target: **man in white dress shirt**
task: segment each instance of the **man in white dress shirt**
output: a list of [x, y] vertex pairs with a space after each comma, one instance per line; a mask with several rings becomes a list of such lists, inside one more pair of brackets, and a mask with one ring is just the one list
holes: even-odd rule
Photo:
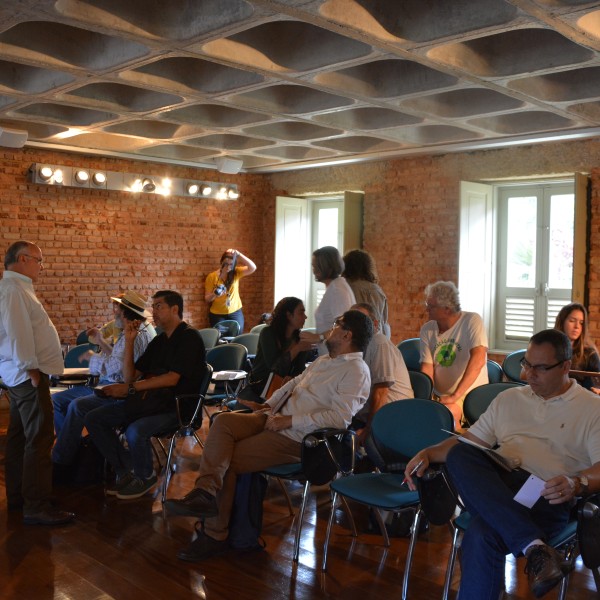
[[50, 454], [54, 437], [53, 416], [49, 385], [49, 375], [63, 373], [64, 366], [59, 336], [53, 324], [35, 294], [33, 286], [43, 269], [43, 257], [40, 248], [31, 242], [21, 240], [14, 243], [7, 250], [4, 261], [5, 270], [0, 285], [0, 376], [8, 388], [10, 415], [5, 454], [6, 489], [9, 510], [22, 509], [24, 524], [60, 525], [70, 522], [75, 514], [53, 508], [50, 502], [52, 490], [52, 470]]
[[346, 428], [354, 415], [366, 401], [370, 388], [369, 370], [362, 357], [373, 334], [373, 325], [370, 318], [358, 311], [351, 310], [336, 319], [334, 325], [327, 335], [328, 355], [321, 356], [302, 373], [282, 387], [265, 403], [243, 402], [256, 412], [252, 414], [226, 413], [218, 417], [211, 428], [200, 460], [199, 473], [194, 489], [181, 499], [167, 501], [166, 506], [171, 513], [205, 518], [204, 530], [199, 532], [196, 540], [178, 554], [182, 560], [197, 561], [228, 551], [228, 529], [238, 474], [260, 471], [279, 464], [299, 462], [301, 458], [301, 442], [304, 436], [320, 427]]

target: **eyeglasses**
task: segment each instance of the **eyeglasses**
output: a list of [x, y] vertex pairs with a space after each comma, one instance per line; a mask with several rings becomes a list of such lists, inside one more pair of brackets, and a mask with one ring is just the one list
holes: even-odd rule
[[532, 371], [536, 373], [544, 373], [564, 363], [566, 361], [560, 361], [552, 365], [533, 365], [523, 358], [519, 361], [521, 366], [524, 370]]
[[439, 305], [435, 304], [431, 304], [426, 301], [425, 300], [424, 306], [425, 304], [425, 308], [429, 310], [438, 308], [442, 308]]
[[23, 253], [19, 255], [22, 256], [24, 256], [31, 259], [36, 260], [39, 265], [42, 265], [43, 261], [43, 259], [38, 257]]
[[343, 317], [339, 317], [334, 320], [333, 327], [337, 327], [338, 326], [345, 330], [349, 330], [348, 329], [343, 320]]

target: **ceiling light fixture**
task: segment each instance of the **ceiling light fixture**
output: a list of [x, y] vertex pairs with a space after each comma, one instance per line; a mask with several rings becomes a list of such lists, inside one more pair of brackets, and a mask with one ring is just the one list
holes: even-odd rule
[[34, 183], [50, 186], [58, 185], [67, 187], [103, 189], [122, 192], [156, 194], [164, 196], [200, 197], [210, 200], [234, 200], [239, 198], [238, 184], [166, 177], [150, 176], [141, 174], [107, 171], [102, 171], [86, 168], [35, 163], [30, 166], [28, 173], [28, 180]]
[[188, 183], [186, 187], [186, 191], [188, 195], [195, 195], [198, 193], [199, 189], [199, 184], [195, 183]]
[[149, 178], [144, 178], [142, 182], [141, 183], [141, 191], [148, 193], [154, 192], [156, 190], [156, 186], [153, 180]]
[[101, 172], [95, 172], [92, 176], [91, 180], [94, 185], [98, 187], [104, 187], [107, 181], [107, 177], [105, 173]]
[[76, 183], [80, 185], [84, 185], [88, 183], [90, 178], [89, 174], [87, 171], [83, 170], [77, 170], [74, 175], [74, 179]]

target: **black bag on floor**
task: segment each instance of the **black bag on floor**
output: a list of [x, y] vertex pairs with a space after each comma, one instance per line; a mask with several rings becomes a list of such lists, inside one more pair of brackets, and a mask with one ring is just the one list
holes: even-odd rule
[[229, 526], [229, 544], [232, 548], [245, 551], [257, 550], [265, 548], [265, 543], [261, 536], [263, 512], [263, 500], [265, 496], [268, 483], [266, 477], [260, 473], [239, 474], [237, 478], [235, 496]]

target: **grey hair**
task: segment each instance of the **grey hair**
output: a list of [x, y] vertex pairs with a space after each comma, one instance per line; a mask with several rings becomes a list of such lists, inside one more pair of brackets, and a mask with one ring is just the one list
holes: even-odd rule
[[6, 268], [18, 262], [18, 258], [25, 250], [36, 245], [26, 240], [19, 240], [10, 245], [6, 252], [4, 259], [4, 267]]
[[461, 308], [459, 298], [459, 292], [455, 284], [450, 281], [438, 281], [428, 285], [425, 289], [425, 297], [434, 297], [440, 307], [447, 308], [457, 313], [461, 311]]

